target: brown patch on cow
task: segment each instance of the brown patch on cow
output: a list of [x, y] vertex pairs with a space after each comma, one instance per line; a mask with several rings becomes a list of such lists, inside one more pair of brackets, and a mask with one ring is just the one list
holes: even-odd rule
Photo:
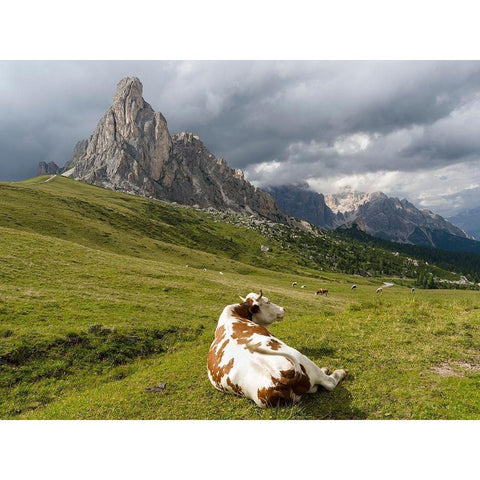
[[247, 344], [253, 335], [256, 334], [267, 337], [273, 337], [270, 333], [265, 327], [261, 326], [249, 321], [239, 318], [238, 321], [232, 323], [232, 333], [231, 337], [236, 340], [238, 344]]
[[252, 316], [259, 311], [259, 305], [253, 305], [253, 300], [250, 298], [245, 301], [245, 302], [234, 307], [232, 314], [236, 318], [243, 319], [252, 320]]
[[234, 384], [228, 376], [227, 379], [227, 383], [232, 390], [234, 394], [239, 396], [243, 396], [243, 392], [241, 387], [237, 384]]
[[309, 378], [303, 365], [300, 365], [302, 372], [296, 372], [293, 368], [285, 371], [280, 371], [280, 377], [278, 378], [271, 377], [271, 379], [273, 386], [269, 387], [265, 387], [257, 391], [257, 395], [260, 401], [267, 406], [278, 406], [292, 403], [293, 399], [293, 395], [301, 396], [308, 392], [312, 386]]
[[226, 365], [221, 365], [221, 364], [225, 349], [229, 342], [229, 338], [225, 339], [225, 327], [223, 326], [218, 327], [215, 333], [215, 338], [210, 348], [208, 356], [207, 365], [209, 371], [212, 379], [217, 387], [223, 389], [221, 385], [221, 380], [223, 376], [229, 373], [233, 367], [234, 361], [233, 357]]
[[273, 338], [272, 339], [271, 338], [267, 344], [267, 346], [271, 348], [271, 349], [276, 351], [280, 349], [281, 347], [281, 345], [279, 341]]

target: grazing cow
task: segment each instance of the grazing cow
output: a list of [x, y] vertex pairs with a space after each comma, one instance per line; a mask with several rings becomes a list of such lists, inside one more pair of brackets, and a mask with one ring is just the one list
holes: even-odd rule
[[303, 289], [306, 288], [306, 285], [302, 285], [303, 286], [299, 287]]
[[223, 275], [223, 272], [220, 271], [219, 274], [222, 275]]
[[328, 369], [319, 367], [305, 356], [272, 335], [267, 328], [273, 322], [282, 320], [285, 314], [285, 309], [273, 303], [261, 293], [249, 293], [246, 298], [241, 298], [243, 303], [226, 306], [219, 319], [215, 334], [215, 338], [209, 350], [207, 366], [210, 381], [215, 388], [224, 392], [251, 399], [260, 407], [276, 406], [281, 404], [298, 402], [304, 394], [317, 392], [319, 384], [331, 392], [341, 380], [347, 376], [347, 371], [340, 369], [329, 374]]
[[411, 288], [411, 293], [414, 293], [415, 292], [415, 288]]
[[351, 286], [351, 290], [353, 290], [357, 288], [357, 286], [358, 285], [354, 284]]
[[378, 287], [380, 288], [377, 288], [376, 293], [382, 293], [383, 292], [383, 288], [382, 287]]
[[326, 289], [318, 289], [315, 294], [316, 295], [321, 295], [325, 294], [326, 295], [328, 294], [328, 290]]
[[294, 287], [298, 285], [298, 283], [297, 282], [293, 282], [292, 285], [292, 287]]

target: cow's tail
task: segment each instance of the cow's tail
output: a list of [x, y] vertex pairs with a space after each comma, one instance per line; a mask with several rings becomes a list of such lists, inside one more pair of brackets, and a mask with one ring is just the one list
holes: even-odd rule
[[273, 350], [270, 348], [264, 346], [260, 343], [247, 343], [246, 347], [251, 353], [255, 352], [270, 355], [281, 356], [285, 358], [291, 362], [294, 368], [296, 373], [301, 374], [303, 371], [300, 364], [294, 356], [286, 352], [282, 351]]

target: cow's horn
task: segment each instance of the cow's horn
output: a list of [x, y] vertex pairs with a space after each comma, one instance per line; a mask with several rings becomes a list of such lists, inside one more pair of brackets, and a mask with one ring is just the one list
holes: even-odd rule
[[242, 302], [246, 302], [246, 298], [241, 297], [243, 296], [238, 295], [239, 297], [242, 301]]
[[262, 298], [263, 294], [262, 290], [260, 290], [260, 294], [256, 299], [256, 301], [258, 301]]

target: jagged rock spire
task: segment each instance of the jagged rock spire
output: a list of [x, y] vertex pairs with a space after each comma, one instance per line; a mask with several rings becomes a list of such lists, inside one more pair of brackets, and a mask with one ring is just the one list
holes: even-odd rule
[[[143, 98], [143, 85], [137, 77], [124, 77], [118, 84], [112, 105], [101, 120], [86, 144], [80, 143], [74, 154], [76, 163], [73, 178], [110, 188], [190, 205], [228, 209], [245, 213], [257, 213], [274, 221], [285, 221], [286, 217], [278, 208], [270, 195], [256, 188], [243, 178], [243, 174], [230, 168], [222, 157], [217, 159], [194, 134], [183, 132], [171, 138], [166, 121], [161, 113], [155, 111]], [[70, 167], [75, 164], [69, 161]]]

